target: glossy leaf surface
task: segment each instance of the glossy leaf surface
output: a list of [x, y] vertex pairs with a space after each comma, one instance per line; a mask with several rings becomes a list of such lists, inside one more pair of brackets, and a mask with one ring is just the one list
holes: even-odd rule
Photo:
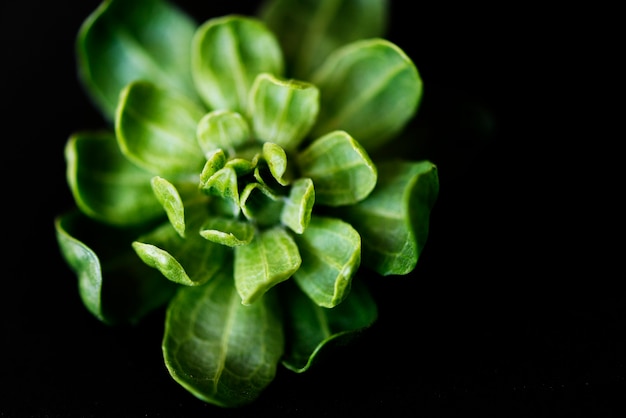
[[332, 308], [341, 303], [350, 292], [352, 277], [359, 268], [361, 259], [361, 239], [357, 231], [347, 223], [338, 219], [325, 217], [313, 216], [309, 225], [303, 234], [294, 236], [302, 259], [302, 265], [294, 275], [294, 279], [302, 291], [308, 295], [310, 299], [320, 306], [328, 308]]
[[335, 345], [345, 344], [371, 325], [376, 321], [378, 314], [377, 306], [364, 283], [354, 279], [350, 294], [342, 303], [331, 309], [321, 307], [313, 302], [304, 294], [297, 289], [290, 292], [286, 292], [284, 300], [287, 308], [285, 319], [286, 334], [289, 344], [282, 363], [289, 369], [299, 373], [307, 371], [324, 352], [331, 349]]
[[300, 79], [308, 80], [313, 72], [331, 52], [343, 45], [357, 40], [382, 36], [385, 30], [388, 13], [388, 0], [276, 0], [265, 2], [260, 14], [270, 29], [276, 33], [282, 46], [290, 75]]
[[364, 264], [383, 275], [396, 274], [406, 274], [413, 270], [424, 246], [428, 235], [430, 213], [438, 195], [439, 185], [437, 167], [429, 162], [387, 161], [378, 165], [379, 177], [377, 186], [367, 199], [342, 211], [342, 217], [357, 229], [362, 238]]
[[225, 109], [247, 115], [248, 103], [248, 93], [257, 75], [263, 72], [279, 75], [283, 73], [283, 56], [276, 38], [261, 21], [249, 17], [230, 15], [209, 20], [199, 27], [193, 39], [192, 56], [192, 72], [196, 87], [202, 98], [210, 110], [220, 110]]
[[116, 116], [115, 127], [120, 149], [127, 158], [146, 170], [172, 179], [197, 175], [205, 163], [204, 155], [196, 139], [197, 124], [204, 115], [204, 110], [184, 97], [145, 82], [135, 82], [126, 87], [121, 94]]
[[312, 178], [315, 189], [315, 197], [316, 203], [332, 206], [338, 206], [352, 204], [365, 198], [373, 189], [376, 183], [377, 175], [376, 167], [365, 150], [350, 135], [343, 131], [335, 131], [315, 140], [305, 149], [296, 156], [302, 177]]
[[315, 192], [312, 180], [308, 178], [300, 178], [293, 183], [288, 196], [285, 200], [281, 213], [281, 222], [292, 230], [298, 234], [302, 234], [308, 226], [310, 221], [315, 200]]
[[85, 21], [80, 29], [77, 40], [77, 52], [79, 73], [88, 93], [108, 119], [113, 120], [120, 92], [129, 83], [140, 79], [150, 81], [169, 89], [181, 92], [194, 100], [198, 97], [193, 86], [190, 68], [191, 42], [196, 26], [195, 22], [172, 3], [160, 0], [105, 0]]
[[225, 110], [218, 110], [209, 113], [202, 118], [197, 127], [197, 137], [200, 145], [205, 153], [210, 153], [218, 148], [226, 151], [230, 154], [234, 154], [236, 149], [251, 141], [251, 132], [247, 121], [238, 113]]
[[79, 212], [72, 212], [56, 218], [55, 223], [56, 236], [62, 256], [77, 276], [79, 293], [83, 303], [89, 312], [101, 321], [111, 324], [126, 323], [135, 324], [148, 313], [166, 303], [173, 295], [175, 289], [174, 285], [166, 280], [159, 274], [141, 263], [132, 251], [130, 245], [131, 240], [136, 231], [132, 230], [121, 232], [91, 221]]
[[251, 306], [243, 306], [232, 282], [232, 269], [224, 268], [215, 279], [203, 286], [181, 289], [168, 307], [165, 330], [162, 347], [166, 366], [174, 379], [194, 395], [207, 402], [226, 407], [238, 407], [252, 402], [274, 378], [277, 366], [284, 350], [284, 337], [274, 297], [271, 293]]
[[256, 234], [253, 240], [247, 245], [235, 247], [235, 258], [234, 269], [235, 285], [241, 297], [241, 303], [248, 305], [252, 304], [259, 299], [271, 288], [277, 284], [291, 277], [301, 264], [301, 258], [296, 244], [288, 233], [278, 226]]
[[67, 166], [67, 179], [77, 206], [86, 214], [101, 221], [115, 225], [137, 225], [151, 221], [164, 214], [163, 210], [151, 190], [150, 183], [151, 174], [128, 161], [120, 152], [115, 137], [109, 133], [90, 133], [86, 132], [73, 134], [66, 144], [65, 155]]
[[156, 176], [151, 179], [151, 185], [157, 199], [164, 209], [171, 224], [179, 235], [184, 238], [185, 234], [185, 221], [184, 206], [180, 195], [176, 187], [166, 180], [158, 176]]
[[366, 150], [371, 151], [384, 144], [402, 129], [415, 114], [422, 95], [422, 83], [419, 73], [411, 60], [400, 48], [388, 41], [382, 39], [361, 40], [347, 45], [332, 53], [312, 77], [312, 82], [320, 89], [321, 95], [320, 113], [317, 122], [312, 131], [312, 135], [316, 137], [335, 130], [344, 130], [350, 133]]
[[262, 141], [274, 143], [289, 151], [295, 150], [309, 132], [315, 121], [319, 110], [319, 91], [316, 86], [301, 81], [280, 79], [268, 73], [263, 73], [258, 76], [251, 88], [250, 95], [253, 130], [255, 137]]

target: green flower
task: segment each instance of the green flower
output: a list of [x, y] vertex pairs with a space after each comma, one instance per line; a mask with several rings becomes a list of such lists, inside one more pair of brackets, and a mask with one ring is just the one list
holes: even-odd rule
[[[299, 373], [308, 369], [324, 344], [370, 326], [377, 316], [376, 304], [358, 275], [361, 263], [381, 275], [405, 274], [414, 269], [428, 232], [429, 214], [438, 192], [437, 170], [433, 163], [392, 160], [377, 161], [369, 156], [393, 138], [415, 114], [421, 95], [421, 80], [413, 63], [397, 46], [375, 35], [382, 30], [387, 2], [322, 1], [312, 6], [289, 0], [266, 2], [260, 18], [233, 15], [212, 19], [199, 26], [174, 6], [162, 0], [105, 1], [85, 22], [78, 36], [79, 72], [88, 92], [113, 127], [111, 131], [75, 133], [66, 144], [67, 179], [79, 210], [56, 218], [56, 230], [61, 253], [78, 276], [80, 294], [87, 308], [104, 323], [135, 322], [157, 307], [167, 304], [163, 350], [165, 362], [173, 378], [197, 397], [216, 405], [237, 406], [252, 402], [273, 379], [279, 363]], [[354, 19], [346, 29], [345, 12]]]

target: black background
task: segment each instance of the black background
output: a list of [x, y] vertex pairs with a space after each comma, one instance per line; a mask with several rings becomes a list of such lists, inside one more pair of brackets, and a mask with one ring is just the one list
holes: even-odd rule
[[[60, 258], [54, 237], [53, 218], [73, 206], [64, 176], [63, 146], [71, 132], [106, 126], [77, 83], [73, 43], [81, 22], [98, 5], [97, 1], [3, 2], [1, 6], [2, 77], [1, 81], [3, 233], [0, 417], [199, 416], [319, 416], [374, 415], [427, 417], [480, 415], [506, 417], [613, 417], [622, 414], [626, 373], [626, 296], [618, 283], [624, 279], [620, 225], [611, 217], [621, 189], [608, 186], [620, 173], [606, 138], [617, 141], [620, 134], [601, 131], [611, 117], [599, 96], [612, 67], [613, 53], [604, 54], [610, 24], [593, 31], [589, 24], [604, 19], [587, 10], [549, 9], [544, 5], [492, 6], [480, 1], [458, 6], [429, 2], [393, 2], [388, 38], [403, 48], [416, 64], [426, 85], [420, 113], [407, 129], [418, 134], [413, 156], [437, 163], [442, 187], [433, 214], [429, 241], [415, 271], [408, 276], [370, 279], [380, 306], [380, 320], [354, 344], [334, 352], [321, 364], [300, 376], [280, 367], [276, 379], [253, 405], [230, 411], [202, 403], [173, 382], [163, 365], [160, 348], [163, 312], [157, 311], [136, 328], [110, 328], [97, 322], [81, 305], [75, 278]], [[199, 21], [228, 13], [254, 13], [257, 2], [192, 2], [176, 2]]]

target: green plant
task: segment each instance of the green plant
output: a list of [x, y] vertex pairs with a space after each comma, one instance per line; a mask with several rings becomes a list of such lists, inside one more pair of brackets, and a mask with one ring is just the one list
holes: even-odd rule
[[230, 408], [252, 402], [273, 379], [279, 363], [296, 372], [305, 372], [325, 345], [369, 327], [377, 318], [377, 305], [360, 277], [366, 269], [381, 275], [405, 274], [413, 270], [426, 240], [430, 213], [438, 193], [437, 169], [430, 161], [376, 160], [376, 153], [401, 131], [418, 109], [423, 86], [415, 65], [397, 46], [379, 37], [385, 25], [387, 5], [383, 0], [269, 1], [256, 17], [232, 15], [211, 19], [199, 26], [175, 6], [163, 0], [105, 1], [84, 23], [76, 40], [80, 75], [87, 92], [111, 124], [111, 130], [73, 133], [66, 144], [67, 179], [78, 210], [57, 217], [55, 224], [61, 254], [78, 276], [80, 296], [88, 310], [104, 323], [137, 323], [146, 313], [167, 304], [163, 349], [165, 364], [175, 380], [201, 400]]

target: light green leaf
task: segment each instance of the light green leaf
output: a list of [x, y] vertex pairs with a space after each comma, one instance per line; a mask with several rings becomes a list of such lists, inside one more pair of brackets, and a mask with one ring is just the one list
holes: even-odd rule
[[226, 157], [224, 151], [221, 149], [217, 149], [213, 151], [208, 152], [206, 156], [207, 160], [201, 172], [200, 177], [200, 183], [199, 185], [201, 189], [205, 188], [209, 180], [216, 172], [224, 167], [226, 163]]
[[406, 274], [413, 270], [424, 247], [428, 234], [430, 213], [438, 195], [439, 185], [437, 167], [429, 161], [416, 162], [396, 161], [389, 160], [378, 165], [379, 171], [379, 180], [375, 189], [367, 199], [353, 206], [344, 208], [339, 212], [344, 219], [357, 229], [362, 238], [363, 256], [364, 264], [383, 275]]
[[230, 15], [209, 20], [199, 27], [194, 36], [192, 50], [192, 73], [197, 89], [205, 103], [212, 110], [226, 109], [247, 115], [249, 90], [257, 75], [264, 72], [280, 75], [283, 71], [283, 59], [279, 44], [275, 37], [262, 22], [256, 19], [242, 16]]
[[199, 144], [205, 153], [209, 153], [217, 149], [222, 149], [227, 151], [230, 155], [234, 155], [237, 148], [242, 146], [252, 140], [248, 123], [239, 113], [226, 110], [216, 110], [205, 115], [200, 121], [197, 127], [197, 136]]
[[238, 188], [238, 177], [233, 167], [225, 166], [212, 175], [205, 183], [201, 185], [202, 190], [209, 194], [219, 197], [228, 202], [228, 206], [231, 208], [230, 213], [234, 216], [239, 215], [240, 198]]
[[235, 285], [244, 305], [251, 305], [271, 288], [277, 284], [291, 277], [300, 266], [301, 260], [297, 245], [288, 233], [282, 227], [275, 227], [256, 234], [253, 240], [247, 245], [235, 247], [235, 258], [234, 269]]
[[133, 82], [122, 91], [116, 117], [115, 129], [121, 150], [127, 158], [148, 171], [171, 178], [183, 178], [198, 174], [205, 163], [204, 154], [196, 141], [196, 127], [204, 113], [203, 109], [185, 98], [170, 91], [163, 90], [148, 82]]
[[263, 73], [257, 77], [250, 91], [250, 111], [254, 136], [261, 141], [274, 143], [289, 151], [295, 150], [309, 132], [315, 121], [319, 110], [319, 90], [313, 84], [295, 80], [284, 80], [268, 73]]
[[313, 216], [309, 225], [302, 235], [296, 235], [294, 238], [298, 246], [302, 259], [302, 264], [294, 275], [294, 279], [303, 292], [309, 296], [317, 305], [331, 309], [342, 302], [349, 293], [353, 276], [359, 268], [361, 257], [361, 239], [357, 231], [347, 223], [335, 218]]
[[410, 59], [400, 48], [386, 40], [372, 39], [354, 42], [333, 52], [314, 75], [311, 81], [320, 88], [321, 102], [319, 116], [311, 134], [316, 137], [335, 130], [344, 130], [350, 133], [366, 150], [371, 151], [381, 146], [402, 130], [415, 114], [422, 95], [422, 82], [416, 67]]
[[286, 186], [290, 181], [283, 177], [287, 170], [287, 156], [283, 148], [276, 144], [269, 142], [265, 142], [263, 145], [263, 149], [262, 154], [274, 179], [281, 185]]
[[176, 187], [166, 180], [158, 176], [156, 176], [151, 179], [151, 185], [155, 195], [165, 211], [171, 224], [179, 235], [184, 238], [185, 234], [185, 226], [184, 205]]
[[239, 407], [253, 402], [274, 379], [277, 367], [284, 350], [284, 338], [279, 310], [274, 295], [270, 294], [251, 306], [242, 305], [233, 285], [232, 268], [224, 268], [215, 279], [203, 286], [181, 289], [168, 307], [162, 346], [165, 363], [172, 377], [187, 390], [203, 401], [224, 407]]
[[131, 163], [121, 154], [114, 135], [108, 132], [90, 133], [74, 133], [69, 139], [65, 148], [65, 157], [67, 165], [67, 180], [77, 205], [86, 215], [109, 224], [124, 226], [141, 224], [154, 220], [163, 215], [163, 210], [152, 192], [150, 185], [151, 174]]
[[298, 234], [302, 234], [309, 224], [315, 200], [315, 192], [312, 180], [308, 178], [300, 178], [293, 183], [290, 189], [289, 195], [284, 201], [284, 205], [281, 212], [281, 222]]
[[255, 183], [248, 183], [242, 191], [240, 203], [242, 212], [247, 219], [262, 227], [272, 226], [280, 221], [281, 212], [284, 204], [283, 200], [269, 189], [266, 185], [254, 182]]
[[218, 217], [212, 216], [201, 226], [200, 235], [207, 240], [231, 247], [248, 244], [253, 238], [255, 233], [255, 229], [253, 225], [246, 221], [240, 221], [234, 218]]
[[78, 288], [81, 299], [88, 311], [101, 321], [110, 324], [126, 323], [135, 324], [147, 314], [166, 303], [174, 294], [175, 285], [162, 278], [160, 274], [147, 267], [136, 257], [130, 246], [131, 238], [137, 231], [132, 229], [118, 230], [93, 222], [78, 212], [71, 212], [55, 218], [56, 237], [62, 256], [78, 279]]
[[266, 2], [260, 12], [260, 16], [278, 37], [284, 53], [290, 76], [301, 79], [310, 79], [311, 74], [333, 50], [356, 40], [383, 36], [388, 18], [388, 0], [319, 0], [313, 1], [291, 0], [274, 0]]
[[78, 34], [76, 45], [79, 75], [88, 93], [107, 119], [113, 120], [120, 92], [129, 83], [140, 79], [150, 81], [169, 89], [179, 91], [193, 100], [197, 99], [190, 72], [191, 42], [196, 26], [192, 19], [170, 2], [158, 0], [105, 0], [83, 23]]
[[179, 236], [172, 226], [168, 223], [141, 237], [136, 241], [132, 243], [132, 247], [144, 263], [158, 270], [168, 279], [176, 283], [188, 286], [195, 286], [203, 284], [214, 277], [224, 264], [226, 255], [226, 247], [203, 239], [199, 234], [190, 234], [184, 239]]
[[349, 205], [364, 199], [374, 188], [377, 178], [377, 172], [376, 167], [363, 147], [348, 134], [342, 131], [335, 131], [315, 140], [305, 149], [296, 156], [302, 177], [310, 177], [314, 182], [316, 203], [331, 206]]
[[294, 372], [301, 373], [306, 371], [320, 358], [321, 354], [339, 345], [344, 345], [356, 337], [375, 322], [378, 314], [376, 304], [364, 283], [358, 280], [354, 280], [350, 294], [342, 303], [331, 309], [321, 307], [313, 302], [303, 293], [296, 288], [287, 288], [292, 291], [283, 295], [287, 310], [285, 317], [285, 332], [290, 343], [283, 359], [283, 365]]

